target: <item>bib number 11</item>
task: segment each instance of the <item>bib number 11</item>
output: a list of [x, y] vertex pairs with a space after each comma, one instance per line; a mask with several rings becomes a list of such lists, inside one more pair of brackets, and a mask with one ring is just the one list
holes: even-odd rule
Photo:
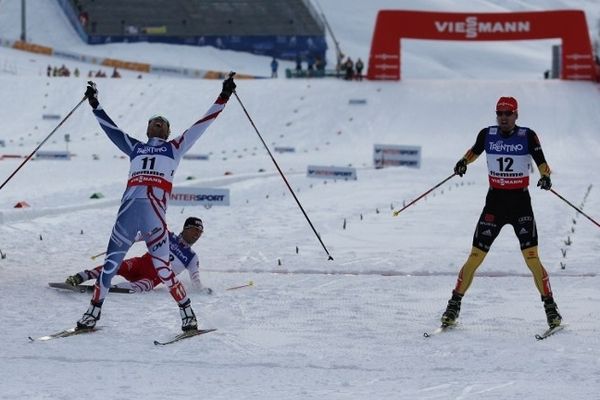
[[143, 163], [142, 165], [142, 169], [146, 170], [147, 169], [153, 170], [155, 165], [155, 157], [145, 157], [141, 159]]

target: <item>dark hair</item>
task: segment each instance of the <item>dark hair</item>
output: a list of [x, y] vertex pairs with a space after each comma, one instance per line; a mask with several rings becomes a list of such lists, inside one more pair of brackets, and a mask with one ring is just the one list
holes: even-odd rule
[[190, 227], [194, 227], [203, 230], [203, 223], [201, 219], [196, 217], [190, 217], [185, 220], [184, 225], [184, 229]]

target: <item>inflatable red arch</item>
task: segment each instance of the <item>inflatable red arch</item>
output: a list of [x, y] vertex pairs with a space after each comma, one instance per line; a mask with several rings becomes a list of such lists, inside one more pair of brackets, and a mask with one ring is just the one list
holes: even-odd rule
[[413, 39], [476, 41], [496, 41], [550, 39], [557, 38], [562, 40], [561, 79], [574, 80], [597, 80], [598, 76], [584, 12], [579, 10], [566, 10], [527, 12], [493, 13], [457, 13], [391, 10], [380, 10], [377, 16], [369, 60], [368, 78], [374, 80], [399, 80], [401, 76], [401, 40], [406, 38]]

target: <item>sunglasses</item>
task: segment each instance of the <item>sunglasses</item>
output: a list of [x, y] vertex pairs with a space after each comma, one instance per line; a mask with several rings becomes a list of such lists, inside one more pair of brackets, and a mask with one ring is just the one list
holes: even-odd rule
[[496, 114], [498, 117], [503, 116], [509, 117], [513, 115], [515, 113], [512, 111], [496, 111]]

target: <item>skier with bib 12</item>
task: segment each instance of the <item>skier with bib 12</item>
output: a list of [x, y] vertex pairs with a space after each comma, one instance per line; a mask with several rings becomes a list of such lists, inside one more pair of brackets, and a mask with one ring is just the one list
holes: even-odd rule
[[559, 326], [562, 319], [552, 293], [548, 274], [539, 259], [537, 230], [528, 189], [529, 183], [529, 169], [532, 158], [542, 175], [536, 186], [544, 190], [551, 190], [550, 169], [545, 159], [537, 134], [529, 128], [515, 125], [518, 115], [518, 103], [514, 97], [501, 97], [496, 104], [496, 115], [497, 125], [480, 130], [475, 143], [457, 163], [453, 171], [462, 177], [466, 173], [468, 164], [472, 162], [485, 151], [487, 155], [489, 189], [486, 198], [485, 205], [478, 222], [473, 236], [471, 253], [459, 273], [457, 281], [446, 309], [441, 318], [442, 327], [455, 325], [460, 312], [462, 298], [471, 284], [476, 270], [483, 261], [504, 224], [511, 224], [520, 244], [521, 252], [527, 266], [532, 273], [536, 287], [541, 296], [548, 324], [551, 329]]

